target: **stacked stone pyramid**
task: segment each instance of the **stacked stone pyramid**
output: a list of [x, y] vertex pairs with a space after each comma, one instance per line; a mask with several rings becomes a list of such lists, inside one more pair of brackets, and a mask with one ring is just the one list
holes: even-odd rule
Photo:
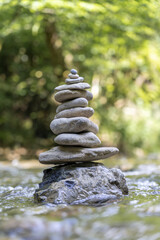
[[53, 147], [51, 150], [41, 153], [39, 157], [40, 162], [44, 164], [61, 164], [75, 162], [86, 162], [96, 160], [104, 159], [116, 154], [119, 150], [114, 147], [100, 147], [101, 142], [95, 134], [99, 131], [98, 126], [89, 119], [93, 115], [94, 111], [92, 107], [88, 107], [88, 101], [92, 100], [93, 96], [91, 92], [90, 92], [85, 89], [91, 88], [89, 84], [84, 82], [84, 78], [79, 76], [76, 70], [72, 69], [69, 74], [67, 79], [65, 81], [66, 85], [62, 85], [55, 88], [56, 93], [55, 96], [55, 100], [61, 104], [57, 108], [55, 117], [53, 121], [51, 122], [50, 127], [52, 131], [56, 136], [54, 140], [58, 146]]

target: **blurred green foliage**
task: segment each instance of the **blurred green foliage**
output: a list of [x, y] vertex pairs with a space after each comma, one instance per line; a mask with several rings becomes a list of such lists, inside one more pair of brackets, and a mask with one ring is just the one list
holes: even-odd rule
[[160, 68], [160, 19], [159, 15], [160, 9], [160, 1], [152, 0], [131, 1], [123, 0], [114, 0], [110, 1], [102, 0], [71, 1], [67, 0], [41, 0], [37, 1], [27, 0], [1, 0], [0, 7], [0, 95], [0, 108], [1, 112], [0, 121], [0, 139], [2, 146], [10, 146], [19, 145], [33, 147], [48, 146], [52, 144], [52, 134], [49, 129], [49, 123], [53, 118], [56, 106], [52, 98], [54, 87], [63, 83], [67, 70], [73, 67], [78, 69], [80, 75], [85, 77], [86, 81], [92, 84], [92, 90], [95, 99], [90, 103], [95, 110], [94, 119], [99, 124], [101, 137], [104, 145], [114, 145], [119, 147], [122, 152], [129, 153], [143, 150], [147, 152], [157, 151], [159, 147], [160, 135], [160, 126], [159, 122], [160, 116], [160, 82], [159, 78]]

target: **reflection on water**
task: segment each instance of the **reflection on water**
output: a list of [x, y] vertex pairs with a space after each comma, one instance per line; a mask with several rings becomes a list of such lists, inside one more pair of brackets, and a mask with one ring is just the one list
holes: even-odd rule
[[[0, 164], [0, 239], [29, 239], [34, 240], [49, 239], [53, 240], [74, 239], [105, 239], [125, 239], [156, 240], [160, 239], [160, 229], [159, 227], [160, 219], [160, 164], [156, 161], [151, 161], [140, 162], [131, 160], [125, 160], [125, 166], [129, 166], [128, 170], [126, 169], [125, 174], [130, 191], [129, 195], [118, 201], [101, 207], [67, 206], [55, 206], [51, 204], [45, 205], [38, 205], [33, 202], [33, 194], [42, 178], [42, 168], [36, 167], [29, 168]], [[123, 163], [116, 161], [117, 166], [120, 166], [123, 170]], [[114, 167], [116, 162], [113, 162]]]

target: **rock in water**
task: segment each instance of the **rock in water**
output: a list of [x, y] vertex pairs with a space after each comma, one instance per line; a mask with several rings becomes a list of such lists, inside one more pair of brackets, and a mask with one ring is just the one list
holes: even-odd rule
[[125, 178], [122, 172], [118, 169], [107, 169], [103, 164], [95, 163], [89, 162], [91, 163], [79, 163], [60, 166], [55, 167], [44, 170], [44, 174], [43, 178], [42, 183], [39, 184], [39, 189], [37, 189], [34, 195], [35, 202], [40, 202], [56, 204], [85, 205], [103, 205], [108, 202], [118, 199], [124, 195], [122, 194], [128, 194], [128, 190]]
[[78, 107], [77, 108], [73, 108], [65, 110], [62, 111], [55, 115], [55, 119], [60, 118], [67, 118], [80, 117], [84, 117], [89, 118], [93, 115], [94, 111], [93, 108], [88, 107], [84, 108]]
[[93, 97], [92, 93], [86, 90], [64, 90], [57, 92], [55, 95], [55, 100], [58, 102], [63, 102], [77, 98], [81, 97], [86, 98], [89, 102]]
[[65, 118], [55, 119], [51, 122], [50, 127], [50, 128], [55, 135], [57, 135], [61, 133], [76, 133], [85, 131], [90, 132], [88, 131], [95, 133], [95, 135], [98, 131], [98, 126], [87, 118], [85, 117], [75, 117], [73, 118]]
[[59, 145], [64, 145], [77, 146], [90, 147], [94, 147], [98, 146], [101, 142], [97, 136], [93, 133], [91, 132], [88, 132], [84, 133], [77, 133], [79, 134], [67, 133], [60, 134], [53, 140]]
[[90, 148], [62, 146], [58, 146], [53, 148], [48, 151], [44, 152], [39, 155], [39, 159], [40, 163], [45, 164], [59, 164], [75, 162], [85, 162], [103, 159], [110, 157], [118, 153], [119, 151], [117, 148], [113, 147], [102, 147]]
[[96, 147], [101, 143], [98, 137], [95, 135], [99, 130], [97, 125], [87, 118], [92, 116], [94, 112], [93, 108], [87, 107], [88, 103], [93, 97], [92, 93], [85, 89], [91, 88], [89, 84], [84, 82], [84, 78], [80, 77], [75, 69], [72, 69], [69, 74], [66, 80], [66, 84], [56, 87], [55, 101], [62, 103], [57, 108], [56, 113], [57, 113], [50, 125], [51, 130], [56, 136], [54, 140], [59, 146], [54, 147], [48, 151], [44, 152], [39, 155], [39, 161], [43, 164], [53, 164], [58, 166], [45, 170], [43, 180], [35, 194], [35, 201], [40, 202], [46, 202], [56, 204], [67, 204], [96, 205], [104, 203], [109, 201], [113, 201], [128, 193], [128, 190], [124, 176], [119, 169], [108, 169], [101, 164], [92, 162], [96, 160], [106, 159], [119, 152], [118, 148], [112, 147]]
[[84, 98], [77, 98], [72, 100], [71, 100], [63, 103], [57, 107], [56, 112], [57, 113], [58, 113], [64, 110], [76, 107], [86, 107], [88, 105], [88, 101]]

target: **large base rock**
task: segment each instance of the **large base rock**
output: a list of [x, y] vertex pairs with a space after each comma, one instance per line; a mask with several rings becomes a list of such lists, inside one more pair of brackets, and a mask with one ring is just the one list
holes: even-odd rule
[[89, 163], [76, 163], [58, 166], [44, 170], [44, 174], [43, 178], [42, 183], [39, 184], [39, 189], [36, 190], [34, 197], [36, 202], [45, 202], [55, 204], [69, 204], [74, 205], [78, 204], [87, 205], [100, 205], [109, 201], [117, 199], [123, 196], [123, 194], [128, 194], [128, 190], [125, 178], [122, 172], [118, 169], [107, 169], [103, 164], [97, 163], [87, 162]]

